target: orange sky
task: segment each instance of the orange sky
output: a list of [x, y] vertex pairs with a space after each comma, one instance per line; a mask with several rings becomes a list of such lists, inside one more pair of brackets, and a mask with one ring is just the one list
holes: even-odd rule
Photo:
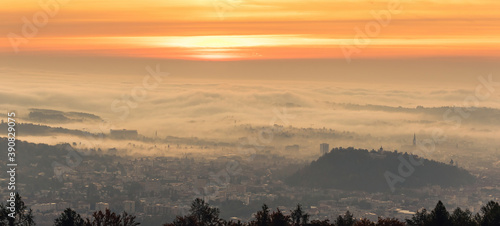
[[24, 54], [152, 57], [186, 59], [221, 60], [302, 58], [346, 58], [415, 57], [438, 56], [476, 56], [499, 57], [500, 50], [500, 0], [396, 0], [389, 1], [369, 0], [306, 0], [158, 0], [102, 1], [79, 0], [3, 0], [0, 12], [0, 29], [3, 35], [0, 44], [0, 51], [4, 54]]

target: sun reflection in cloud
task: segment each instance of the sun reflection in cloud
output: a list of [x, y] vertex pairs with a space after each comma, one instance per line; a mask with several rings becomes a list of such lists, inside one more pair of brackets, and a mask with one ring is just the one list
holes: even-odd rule
[[166, 42], [165, 40], [164, 45], [191, 48], [228, 48], [243, 47], [266, 46], [272, 46], [279, 45], [282, 40], [283, 36], [292, 36], [290, 35], [261, 35], [243, 36], [233, 35], [231, 36], [202, 36], [180, 37], [170, 37]]
[[186, 56], [190, 58], [212, 60], [229, 60], [234, 59], [255, 58], [259, 56], [252, 53], [246, 53], [247, 51], [240, 48], [247, 48], [263, 46], [272, 46], [279, 45], [279, 40], [276, 36], [266, 35], [264, 36], [203, 36], [181, 37], [169, 37], [168, 40], [160, 44], [160, 45], [168, 47], [177, 47], [189, 49], [189, 51], [195, 53]]
[[[346, 44], [356, 46], [356, 39], [343, 38], [327, 36], [317, 36], [292, 34], [290, 35], [228, 35], [196, 36], [134, 36], [80, 37], [63, 38], [57, 37], [43, 37], [35, 39], [30, 42], [36, 51], [67, 52], [78, 52], [78, 54], [95, 54], [119, 56], [131, 56], [201, 60], [238, 60], [308, 58], [339, 58], [344, 57], [338, 46]], [[416, 57], [429, 55], [431, 49], [434, 56], [464, 55], [475, 56], [496, 56], [500, 47], [500, 41], [492, 37], [466, 37], [456, 38], [449, 36], [439, 36], [431, 38], [375, 38], [370, 40], [370, 44], [362, 57], [372, 57], [411, 56]], [[469, 48], [458, 48], [462, 46], [469, 46]], [[11, 46], [4, 46], [5, 49]]]
[[232, 59], [237, 58], [239, 57], [232, 54], [226, 53], [220, 53], [218, 54], [204, 54], [192, 55], [188, 55], [188, 57], [196, 58], [201, 59], [213, 60], [217, 60]]

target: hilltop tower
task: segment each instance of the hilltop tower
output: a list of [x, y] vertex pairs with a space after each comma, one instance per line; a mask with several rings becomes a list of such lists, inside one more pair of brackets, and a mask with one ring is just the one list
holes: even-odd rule
[[413, 145], [414, 146], [416, 146], [416, 135], [414, 132]]

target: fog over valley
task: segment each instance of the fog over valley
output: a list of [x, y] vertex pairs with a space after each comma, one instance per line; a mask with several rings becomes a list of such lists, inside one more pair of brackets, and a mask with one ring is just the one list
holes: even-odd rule
[[[29, 74], [18, 76], [14, 79], [6, 79], [6, 89], [0, 91], [0, 95], [13, 101], [1, 104], [2, 109], [17, 109], [20, 122], [65, 128], [69, 130], [39, 130], [19, 131], [19, 139], [50, 144], [80, 142], [83, 137], [102, 134], [110, 141], [94, 143], [83, 142], [86, 148], [118, 149], [118, 154], [151, 155], [182, 155], [188, 153], [203, 153], [220, 155], [237, 154], [243, 145], [263, 146], [262, 150], [285, 154], [292, 151], [295, 156], [306, 156], [312, 160], [319, 156], [318, 145], [325, 142], [334, 147], [353, 147], [371, 149], [399, 150], [405, 152], [419, 152], [411, 147], [415, 133], [418, 142], [432, 142], [436, 150], [425, 154], [429, 158], [447, 162], [452, 158], [464, 159], [463, 166], [471, 167], [475, 162], [466, 157], [472, 155], [491, 155], [491, 163], [498, 161], [500, 113], [499, 104], [500, 94], [494, 90], [490, 94], [487, 86], [475, 91], [489, 79], [496, 82], [495, 77], [479, 75], [476, 83], [450, 87], [439, 84], [415, 85], [374, 83], [370, 85], [363, 84], [310, 81], [292, 81], [258, 80], [236, 81], [220, 79], [211, 81], [205, 80], [195, 82], [170, 75], [162, 77], [161, 82], [147, 81], [155, 86], [145, 89], [143, 81], [148, 76], [147, 71], [142, 75], [117, 77], [113, 79], [87, 75], [86, 80], [77, 75], [55, 75], [43, 80]], [[139, 136], [126, 143], [108, 136], [111, 130], [137, 130]], [[26, 78], [24, 83], [17, 82], [22, 76]], [[159, 70], [153, 66], [150, 70]], [[12, 95], [15, 90], [18, 94]]]

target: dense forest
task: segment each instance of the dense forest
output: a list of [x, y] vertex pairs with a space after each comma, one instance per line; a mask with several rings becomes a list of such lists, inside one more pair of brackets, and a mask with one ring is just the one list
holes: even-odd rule
[[[356, 190], [361, 190], [373, 192], [379, 192], [390, 191], [387, 175], [392, 179], [398, 176], [402, 163], [405, 168], [407, 164], [412, 164], [410, 169], [403, 169], [412, 176], [405, 175], [401, 183], [396, 185], [409, 188], [416, 188], [431, 185], [439, 185], [445, 187], [469, 184], [475, 181], [475, 177], [465, 170], [455, 166], [421, 158], [417, 156], [404, 153], [381, 151], [359, 149], [349, 148], [335, 148], [307, 166], [299, 170], [288, 178], [286, 181], [289, 185], [319, 188], [330, 188]], [[419, 162], [415, 166], [410, 162]]]
[[[497, 202], [491, 201], [481, 208], [480, 212], [474, 215], [471, 211], [457, 208], [450, 213], [440, 200], [432, 210], [421, 209], [410, 218], [403, 221], [395, 218], [385, 218], [379, 217], [377, 221], [373, 222], [368, 219], [357, 219], [348, 211], [342, 215], [338, 215], [337, 219], [310, 220], [308, 213], [304, 211], [301, 205], [297, 204], [296, 208], [292, 210], [290, 215], [283, 214], [279, 209], [270, 210], [265, 203], [260, 210], [253, 214], [254, 219], [249, 222], [233, 221], [235, 220], [228, 221], [219, 217], [220, 211], [218, 208], [211, 206], [202, 199], [197, 198], [193, 201], [188, 215], [182, 216], [177, 216], [174, 221], [163, 224], [163, 226], [402, 226], [406, 225], [411, 226], [496, 226], [500, 225], [500, 206]], [[136, 217], [125, 212], [121, 213], [115, 213], [107, 209], [103, 212], [99, 211], [94, 212], [91, 217], [84, 219], [72, 209], [68, 208], [61, 213], [54, 221], [54, 226], [136, 226], [141, 224], [136, 221]], [[37, 225], [30, 208], [29, 210], [25, 205], [20, 195], [16, 194], [16, 202], [15, 218], [8, 217], [10, 212], [8, 208], [2, 204], [0, 206], [0, 225], [19, 226], [17, 225], [28, 226]]]

